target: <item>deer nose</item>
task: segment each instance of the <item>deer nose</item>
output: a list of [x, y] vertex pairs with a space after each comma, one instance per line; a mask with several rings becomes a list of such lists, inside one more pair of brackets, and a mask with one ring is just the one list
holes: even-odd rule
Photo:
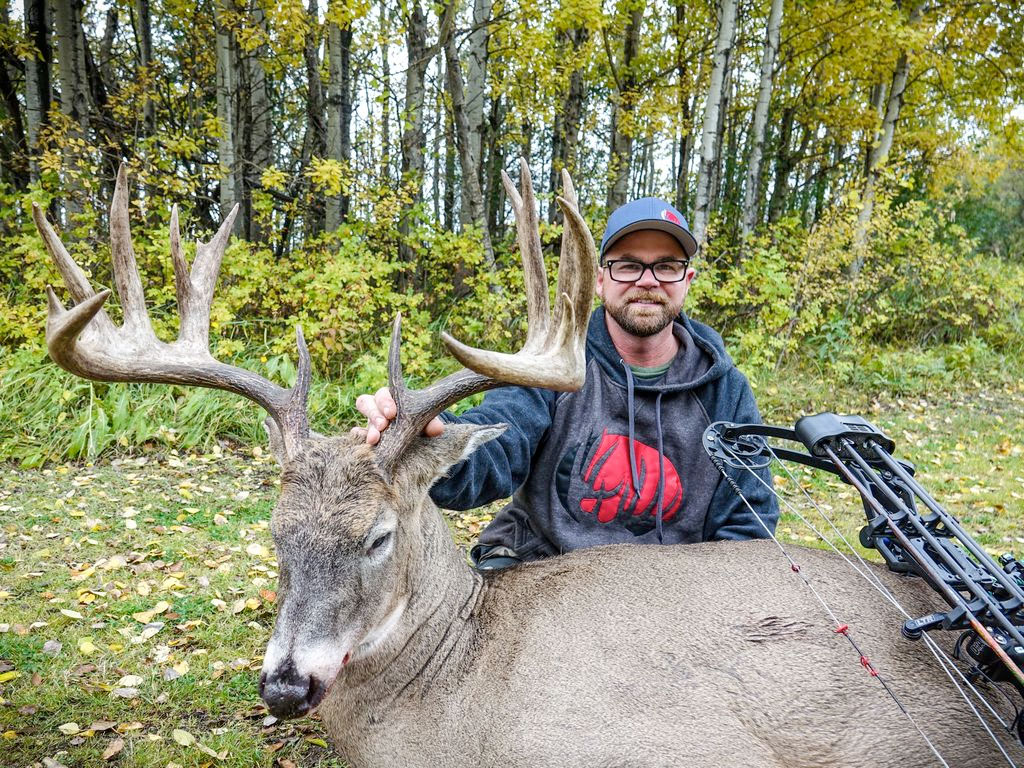
[[321, 702], [326, 692], [327, 685], [313, 676], [300, 674], [290, 660], [269, 673], [265, 671], [261, 674], [259, 684], [259, 693], [273, 716], [282, 719], [288, 719], [304, 716]]

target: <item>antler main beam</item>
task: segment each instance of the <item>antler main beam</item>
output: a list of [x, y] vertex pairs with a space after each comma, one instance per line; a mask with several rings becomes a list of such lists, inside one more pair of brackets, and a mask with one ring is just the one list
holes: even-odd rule
[[446, 408], [472, 394], [499, 386], [514, 385], [573, 391], [582, 387], [585, 376], [585, 348], [588, 318], [593, 301], [597, 256], [595, 244], [580, 211], [569, 173], [562, 171], [563, 195], [557, 198], [565, 223], [559, 267], [558, 290], [553, 317], [550, 312], [545, 271], [539, 235], [536, 205], [528, 165], [520, 160], [521, 193], [503, 171], [502, 178], [516, 218], [517, 238], [523, 261], [528, 320], [527, 339], [519, 353], [509, 354], [469, 347], [443, 332], [441, 337], [448, 349], [466, 367], [419, 391], [405, 387], [400, 363], [401, 316], [396, 317], [389, 354], [389, 387], [398, 407], [397, 417], [382, 434], [376, 455], [378, 466], [389, 481], [402, 456], [430, 420]]
[[234, 392], [258, 403], [269, 413], [281, 431], [287, 456], [296, 455], [300, 440], [309, 434], [306, 406], [311, 372], [310, 358], [301, 331], [297, 327], [298, 369], [295, 386], [287, 390], [252, 372], [217, 361], [209, 352], [209, 319], [213, 293], [238, 207], [232, 209], [213, 238], [207, 243], [200, 242], [190, 270], [181, 244], [177, 206], [171, 210], [170, 245], [180, 317], [179, 338], [172, 343], [161, 342], [154, 333], [147, 310], [130, 234], [126, 166], [119, 168], [110, 213], [110, 237], [114, 284], [121, 303], [124, 321], [119, 329], [102, 308], [111, 290], [95, 291], [87, 277], [68, 252], [38, 205], [33, 205], [33, 219], [71, 295], [73, 307], [66, 309], [50, 286], [47, 290], [49, 308], [46, 335], [50, 357], [65, 369], [81, 377], [102, 381], [162, 383], [202, 386]]

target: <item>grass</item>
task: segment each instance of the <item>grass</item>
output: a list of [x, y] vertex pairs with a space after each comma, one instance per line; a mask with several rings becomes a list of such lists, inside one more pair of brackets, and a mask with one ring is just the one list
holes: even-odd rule
[[[95, 461], [54, 463], [32, 469], [8, 462], [0, 479], [0, 764], [15, 767], [42, 765], [45, 758], [66, 766], [130, 765], [145, 768], [224, 766], [336, 767], [343, 765], [327, 746], [316, 718], [284, 723], [269, 720], [255, 689], [261, 657], [273, 623], [277, 571], [268, 531], [269, 513], [276, 495], [278, 468], [259, 442], [190, 453], [156, 437], [143, 446], [106, 453]], [[1024, 383], [1009, 364], [990, 368], [983, 381], [952, 377], [943, 366], [924, 366], [937, 374], [899, 382], [891, 389], [804, 371], [755, 378], [754, 386], [767, 421], [790, 425], [798, 415], [824, 410], [862, 413], [897, 440], [897, 455], [915, 462], [924, 485], [970, 528], [991, 552], [1024, 551]], [[850, 488], [798, 467], [790, 478], [780, 475], [779, 488], [789, 498], [800, 500], [804, 487], [815, 494], [819, 505], [854, 542], [863, 518], [860, 502]], [[457, 542], [470, 543], [498, 505], [449, 518]], [[813, 537], [788, 510], [778, 528], [783, 543], [814, 544]], [[119, 746], [121, 750], [106, 761], [103, 753]]]

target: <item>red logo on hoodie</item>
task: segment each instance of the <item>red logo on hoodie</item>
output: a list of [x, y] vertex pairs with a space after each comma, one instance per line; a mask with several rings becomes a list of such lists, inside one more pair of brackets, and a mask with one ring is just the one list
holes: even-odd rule
[[[639, 487], [633, 487], [629, 456], [630, 442], [627, 436], [610, 434], [605, 429], [595, 448], [591, 449], [589, 460], [581, 478], [589, 489], [580, 500], [580, 508], [584, 513], [595, 514], [599, 523], [609, 523], [622, 514], [630, 515], [635, 518], [647, 516], [653, 519], [657, 513], [659, 474], [659, 455], [657, 450], [636, 440], [632, 443]], [[675, 516], [681, 506], [683, 490], [679, 474], [667, 457], [662, 457], [664, 480], [662, 498], [662, 520], [668, 522]]]

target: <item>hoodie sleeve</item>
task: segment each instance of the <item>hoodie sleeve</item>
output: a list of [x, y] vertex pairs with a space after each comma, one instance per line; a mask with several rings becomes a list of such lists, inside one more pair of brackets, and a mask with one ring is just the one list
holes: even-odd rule
[[559, 393], [536, 388], [504, 387], [487, 392], [481, 405], [464, 412], [459, 418], [446, 413], [441, 418], [448, 423], [507, 424], [508, 428], [501, 436], [480, 446], [469, 457], [452, 468], [447, 477], [441, 479], [431, 488], [430, 497], [439, 507], [456, 510], [472, 509], [509, 496], [527, 479], [535, 451], [550, 427], [554, 402]]
[[[726, 467], [729, 476], [741, 490], [750, 507], [743, 500], [724, 477], [720, 481], [712, 498], [704, 533], [704, 540], [740, 540], [769, 537], [769, 530], [774, 533], [779, 517], [778, 503], [772, 487], [772, 476], [768, 467], [754, 472]], [[734, 369], [733, 373], [738, 380], [732, 384], [740, 390], [735, 411], [728, 419], [736, 423], [763, 423], [748, 382], [738, 370]]]

